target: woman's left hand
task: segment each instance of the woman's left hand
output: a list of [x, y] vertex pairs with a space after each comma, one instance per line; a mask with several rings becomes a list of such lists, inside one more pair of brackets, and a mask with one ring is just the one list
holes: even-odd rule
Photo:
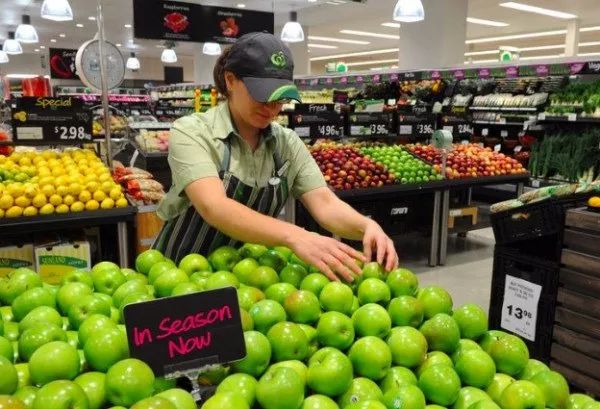
[[393, 241], [388, 237], [378, 223], [372, 220], [368, 220], [363, 237], [364, 254], [368, 262], [371, 261], [374, 254], [376, 257], [376, 261], [381, 265], [383, 265], [386, 271], [390, 271], [398, 266], [398, 258]]

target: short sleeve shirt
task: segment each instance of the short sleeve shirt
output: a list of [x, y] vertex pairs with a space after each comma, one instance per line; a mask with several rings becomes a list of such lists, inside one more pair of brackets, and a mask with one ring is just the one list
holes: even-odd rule
[[235, 131], [227, 103], [223, 103], [206, 112], [193, 114], [179, 119], [174, 123], [169, 141], [168, 161], [172, 172], [172, 187], [159, 205], [158, 214], [163, 220], [169, 220], [183, 213], [191, 204], [184, 191], [187, 186], [196, 180], [209, 177], [219, 177], [224, 154], [225, 139], [229, 138], [231, 149], [230, 172], [248, 186], [265, 187], [275, 168], [273, 157], [276, 149], [282, 163], [289, 162], [285, 176], [293, 198], [298, 198], [308, 191], [327, 186], [323, 175], [304, 144], [295, 132], [274, 123], [262, 133], [258, 147], [254, 152], [247, 142]]

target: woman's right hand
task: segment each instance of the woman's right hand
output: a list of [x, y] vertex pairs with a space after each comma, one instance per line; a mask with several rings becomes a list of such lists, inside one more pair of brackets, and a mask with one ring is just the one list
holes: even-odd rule
[[332, 281], [337, 281], [341, 278], [350, 283], [354, 280], [354, 275], [361, 275], [361, 269], [355, 260], [366, 261], [364, 255], [351, 247], [335, 239], [317, 234], [301, 230], [291, 238], [288, 245], [300, 259], [316, 267]]

